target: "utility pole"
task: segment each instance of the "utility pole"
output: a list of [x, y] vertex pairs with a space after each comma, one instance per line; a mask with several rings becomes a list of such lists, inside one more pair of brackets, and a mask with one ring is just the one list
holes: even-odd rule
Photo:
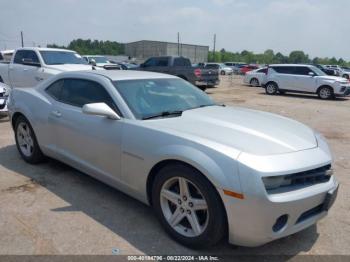
[[214, 34], [214, 38], [213, 49], [213, 62], [215, 62], [215, 58], [216, 44], [216, 34]]
[[180, 56], [180, 35], [179, 31], [177, 35], [178, 43], [178, 56]]
[[21, 46], [24, 47], [23, 35], [23, 31], [21, 31]]

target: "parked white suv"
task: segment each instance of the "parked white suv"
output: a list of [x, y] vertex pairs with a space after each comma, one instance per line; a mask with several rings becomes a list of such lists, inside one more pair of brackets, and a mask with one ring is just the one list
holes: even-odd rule
[[317, 95], [322, 99], [328, 99], [333, 98], [336, 96], [346, 96], [350, 94], [350, 82], [346, 79], [339, 77], [326, 75], [325, 73], [316, 67], [311, 65], [287, 64], [277, 64], [275, 65], [270, 65], [267, 72], [266, 82], [264, 84], [265, 89], [267, 94], [274, 95], [278, 93], [278, 92], [282, 94], [286, 92], [319, 94]]

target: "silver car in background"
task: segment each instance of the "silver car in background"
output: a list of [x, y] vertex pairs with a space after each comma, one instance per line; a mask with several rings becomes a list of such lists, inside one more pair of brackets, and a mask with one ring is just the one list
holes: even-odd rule
[[338, 183], [332, 172], [332, 157], [324, 137], [303, 124], [278, 115], [242, 108], [217, 105], [203, 92], [189, 83], [177, 77], [157, 73], [130, 71], [91, 71], [87, 72], [67, 72], [56, 76], [34, 88], [16, 88], [10, 94], [8, 105], [18, 150], [24, 160], [32, 164], [39, 163], [46, 156], [60, 160], [118, 189], [143, 202], [152, 206], [164, 229], [177, 241], [192, 248], [201, 248], [215, 244], [227, 234], [231, 243], [246, 246], [257, 246], [295, 233], [312, 225], [325, 216], [336, 198]]

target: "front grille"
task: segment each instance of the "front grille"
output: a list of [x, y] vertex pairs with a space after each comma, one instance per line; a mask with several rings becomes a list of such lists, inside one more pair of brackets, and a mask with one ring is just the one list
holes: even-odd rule
[[289, 192], [303, 188], [311, 186], [322, 183], [325, 183], [329, 181], [333, 173], [333, 171], [330, 164], [319, 168], [296, 173], [287, 175], [283, 175], [283, 180], [279, 186], [270, 189], [266, 188], [267, 194], [277, 194]]
[[332, 172], [331, 165], [327, 165], [322, 167], [314, 169], [289, 175], [288, 175], [284, 178], [291, 181], [291, 182], [289, 186], [310, 185], [327, 182], [329, 181], [332, 174]]

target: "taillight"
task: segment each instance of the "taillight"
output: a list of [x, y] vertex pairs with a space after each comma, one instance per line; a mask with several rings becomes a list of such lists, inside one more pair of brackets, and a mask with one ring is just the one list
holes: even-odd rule
[[194, 70], [194, 73], [197, 78], [201, 77], [201, 69], [198, 68]]

